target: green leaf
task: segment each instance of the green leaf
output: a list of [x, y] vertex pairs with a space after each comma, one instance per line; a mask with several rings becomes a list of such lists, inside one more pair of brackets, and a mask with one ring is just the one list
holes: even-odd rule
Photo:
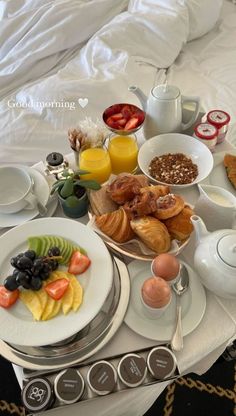
[[82, 187], [94, 190], [99, 190], [101, 187], [101, 185], [97, 182], [94, 180], [79, 180], [75, 182], [78, 185], [82, 186]]
[[56, 192], [60, 186], [62, 186], [63, 183], [64, 185], [65, 180], [59, 180], [53, 184], [52, 187], [51, 191], [50, 193], [52, 194]]
[[80, 169], [78, 170], [75, 172], [74, 171], [74, 175], [79, 176], [85, 174], [89, 174], [90, 172], [91, 171], [83, 170]]
[[73, 194], [73, 190], [74, 186], [73, 178], [70, 177], [66, 179], [63, 186], [60, 191], [60, 196], [61, 194], [62, 198], [66, 198]]
[[76, 196], [72, 195], [67, 198], [66, 199], [66, 205], [71, 208], [74, 208], [78, 206], [79, 200]]

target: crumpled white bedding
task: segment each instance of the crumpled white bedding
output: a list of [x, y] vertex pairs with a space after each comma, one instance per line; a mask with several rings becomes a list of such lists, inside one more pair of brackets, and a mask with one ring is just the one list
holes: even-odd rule
[[[100, 116], [104, 108], [112, 103], [121, 101], [138, 102], [127, 90], [129, 84], [138, 84], [147, 92], [156, 82], [164, 82], [166, 71], [160, 68], [169, 68], [168, 77], [181, 87], [182, 93], [202, 96], [198, 85], [191, 83], [192, 71], [196, 80], [194, 69], [194, 57], [192, 56], [192, 66], [188, 65], [189, 55], [180, 52], [190, 39], [194, 39], [212, 29], [218, 20], [221, 10], [222, 0], [73, 0], [1, 0], [0, 5], [0, 37], [2, 45], [0, 49], [0, 96], [2, 100], [0, 104], [0, 163], [16, 162], [33, 163], [40, 159], [44, 159], [48, 152], [56, 150], [66, 154], [69, 150], [67, 139], [67, 129], [77, 124], [78, 120], [88, 115], [95, 117]], [[217, 63], [218, 50], [221, 40], [219, 31], [208, 53], [209, 59], [204, 55], [203, 70], [205, 70], [204, 77], [208, 78], [207, 70]], [[231, 23], [224, 22], [219, 30], [227, 33], [229, 38], [235, 34], [236, 26], [236, 7], [232, 5]], [[83, 109], [78, 102], [78, 98], [88, 98], [88, 105]], [[231, 41], [228, 45], [229, 54], [236, 54]], [[211, 65], [211, 58], [214, 54], [217, 50], [215, 60]], [[184, 65], [184, 77], [180, 80], [182, 72], [182, 65]], [[207, 84], [214, 90], [214, 82]], [[230, 73], [230, 77], [236, 80], [234, 73]], [[231, 64], [235, 65], [236, 59]]]

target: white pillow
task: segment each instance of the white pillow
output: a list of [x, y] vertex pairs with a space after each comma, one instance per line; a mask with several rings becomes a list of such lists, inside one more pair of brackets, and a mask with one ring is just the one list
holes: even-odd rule
[[214, 27], [216, 23], [219, 18], [223, 1], [224, 0], [184, 0], [185, 6], [187, 7], [189, 14], [189, 30], [188, 41], [193, 40], [197, 38], [202, 36], [208, 32]]

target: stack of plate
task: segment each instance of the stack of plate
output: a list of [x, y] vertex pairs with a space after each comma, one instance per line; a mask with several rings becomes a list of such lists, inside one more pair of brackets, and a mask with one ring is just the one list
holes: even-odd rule
[[65, 316], [61, 314], [50, 320], [42, 322], [35, 322], [31, 314], [20, 301], [8, 309], [0, 308], [0, 322], [1, 330], [0, 353], [8, 360], [25, 368], [36, 370], [62, 368], [83, 361], [92, 355], [105, 345], [115, 333], [123, 321], [129, 299], [129, 275], [125, 264], [117, 258], [113, 259], [100, 237], [87, 227], [73, 220], [58, 218], [45, 218], [31, 221], [13, 229], [1, 236], [1, 248], [0, 259], [2, 281], [10, 272], [10, 258], [27, 249], [27, 237], [41, 235], [57, 235], [72, 241], [86, 250], [91, 260], [91, 265], [87, 271], [78, 277], [84, 291], [83, 303], [76, 313], [72, 312]]

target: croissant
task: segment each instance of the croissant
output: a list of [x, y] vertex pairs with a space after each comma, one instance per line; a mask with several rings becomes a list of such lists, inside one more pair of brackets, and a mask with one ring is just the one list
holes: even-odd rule
[[140, 184], [139, 180], [137, 180], [135, 176], [131, 175], [124, 175], [120, 176], [118, 175], [116, 179], [107, 187], [107, 191], [109, 195], [110, 198], [118, 204], [121, 205], [130, 200], [138, 193], [142, 185]]
[[144, 192], [146, 193], [141, 193], [136, 195], [131, 201], [126, 202], [123, 206], [123, 207], [127, 214], [130, 219], [134, 218], [138, 216], [142, 216], [154, 213], [156, 210], [156, 198], [152, 192], [148, 191]]
[[166, 227], [162, 222], [155, 218], [150, 216], [144, 216], [144, 217], [131, 220], [130, 224], [133, 230], [146, 245], [157, 254], [164, 253], [169, 250], [171, 245], [171, 241], [170, 236]]
[[159, 197], [156, 202], [157, 206], [157, 209], [154, 215], [157, 219], [164, 220], [172, 217], [175, 216], [181, 212], [184, 207], [185, 203], [183, 199], [180, 195], [169, 194], [162, 197]]
[[234, 155], [229, 154], [225, 154], [224, 159], [224, 165], [226, 169], [226, 173], [229, 180], [231, 182], [235, 189], [236, 189], [236, 156]]
[[134, 233], [132, 229], [127, 215], [123, 208], [119, 208], [119, 209], [110, 213], [105, 214], [96, 217], [95, 221], [98, 228], [105, 234], [111, 238], [115, 241], [119, 243], [123, 243], [128, 241], [134, 237]]
[[172, 239], [176, 239], [180, 241], [182, 241], [188, 238], [193, 230], [193, 226], [191, 222], [190, 218], [194, 213], [194, 211], [187, 205], [186, 205], [181, 212], [177, 215], [164, 221], [165, 224], [170, 234]]

